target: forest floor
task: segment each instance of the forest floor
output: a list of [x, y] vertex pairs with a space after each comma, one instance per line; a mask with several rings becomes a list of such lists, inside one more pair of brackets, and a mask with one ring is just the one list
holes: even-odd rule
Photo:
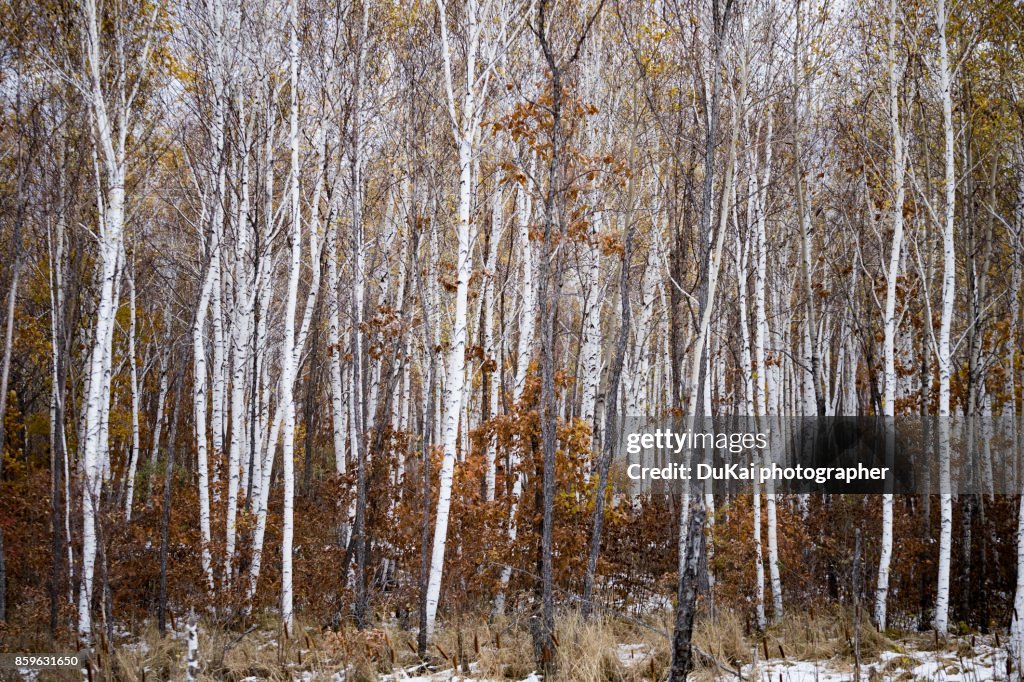
[[[415, 654], [415, 633], [390, 627], [362, 631], [344, 630], [337, 632], [301, 627], [292, 638], [272, 627], [253, 626], [239, 633], [199, 623], [199, 680], [334, 682], [539, 682], [543, 678], [534, 670], [532, 645], [524, 623], [509, 620], [493, 623], [466, 620], [461, 628], [448, 627], [436, 633], [425, 663]], [[746, 633], [744, 624], [728, 613], [700, 621], [696, 635], [697, 668], [691, 678], [698, 681], [737, 680], [772, 682], [836, 682], [854, 680], [856, 667], [850, 621], [844, 614], [816, 615], [812, 612], [789, 617], [760, 636]], [[670, 613], [650, 617], [584, 622], [576, 616], [561, 617], [557, 628], [559, 673], [555, 679], [576, 682], [636, 682], [664, 680], [670, 659], [667, 633]], [[868, 626], [861, 626], [860, 680], [967, 682], [1008, 679], [1006, 653], [999, 636], [965, 635], [941, 641], [920, 633], [880, 634]], [[184, 680], [187, 640], [182, 622], [163, 639], [149, 623], [135, 632], [115, 631], [114, 645], [97, 654], [89, 680]], [[55, 680], [83, 679], [77, 671], [26, 671], [0, 671], [0, 679]]]

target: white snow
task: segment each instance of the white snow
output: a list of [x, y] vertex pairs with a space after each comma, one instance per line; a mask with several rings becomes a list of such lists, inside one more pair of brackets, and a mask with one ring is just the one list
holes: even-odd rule
[[[830, 661], [797, 661], [777, 659], [770, 659], [758, 663], [756, 680], [770, 682], [845, 682], [852, 678], [852, 671], [840, 669], [837, 664], [834, 668]], [[744, 679], [752, 679], [753, 665], [749, 664], [741, 668]]]
[[616, 656], [620, 664], [624, 667], [632, 667], [641, 665], [654, 655], [654, 651], [650, 646], [643, 644], [619, 644], [616, 648]]
[[[929, 651], [883, 652], [876, 660], [863, 662], [860, 679], [902, 680], [928, 682], [979, 682], [987, 680], [1006, 680], [1006, 653], [1004, 649], [978, 643], [973, 649], [973, 653], [965, 657], [954, 651]], [[758, 663], [756, 678], [751, 663], [742, 668], [744, 678], [767, 682], [846, 682], [853, 679], [852, 664], [848, 661], [808, 661], [770, 659]]]
[[[384, 681], [421, 682], [493, 682], [487, 678], [472, 676], [464, 676], [453, 669], [448, 669], [427, 675], [422, 675], [410, 676], [403, 670], [398, 671], [382, 678]], [[542, 677], [534, 672], [519, 682], [541, 682]]]
[[973, 647], [973, 654], [963, 658], [955, 652], [946, 651], [930, 652], [910, 652], [902, 655], [892, 652], [884, 652], [880, 658], [884, 662], [905, 656], [913, 667], [909, 671], [914, 679], [950, 682], [973, 682], [979, 680], [1006, 680], [1006, 650], [980, 644]]

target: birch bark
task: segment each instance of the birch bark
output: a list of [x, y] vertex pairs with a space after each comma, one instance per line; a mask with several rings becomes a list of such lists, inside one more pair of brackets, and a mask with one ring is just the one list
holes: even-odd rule
[[[489, 417], [493, 418], [498, 413], [498, 387], [500, 375], [500, 355], [495, 348], [494, 319], [496, 268], [499, 248], [504, 232], [504, 194], [500, 184], [495, 190], [492, 209], [491, 232], [489, 236], [487, 259], [484, 266], [486, 280], [484, 286], [483, 312], [484, 338], [484, 357], [487, 362], [495, 361], [494, 370], [483, 370], [488, 373], [487, 392], [483, 399], [487, 401], [487, 410]], [[492, 502], [495, 498], [496, 458], [496, 445], [493, 437], [488, 441], [486, 454], [485, 491], [485, 501]]]
[[936, 0], [935, 17], [939, 46], [938, 82], [943, 114], [944, 160], [944, 206], [942, 230], [943, 254], [942, 307], [938, 343], [939, 398], [940, 530], [936, 598], [933, 625], [941, 636], [945, 636], [948, 628], [950, 565], [952, 542], [952, 498], [950, 486], [950, 432], [949, 428], [952, 366], [950, 335], [956, 290], [956, 262], [954, 239], [956, 187], [952, 106], [952, 73], [948, 50], [947, 26], [948, 20], [946, 0]]
[[211, 551], [210, 493], [207, 424], [207, 361], [205, 339], [205, 330], [207, 314], [213, 283], [213, 261], [219, 248], [219, 233], [214, 226], [209, 243], [209, 261], [202, 285], [194, 323], [192, 329], [193, 371], [193, 409], [197, 456], [200, 516], [201, 563], [208, 590], [212, 593], [214, 586]]
[[[109, 362], [116, 303], [116, 282], [121, 254], [123, 250], [127, 137], [133, 103], [138, 91], [138, 82], [131, 86], [123, 72], [116, 80], [115, 106], [111, 112], [102, 72], [106, 56], [101, 46], [101, 20], [96, 0], [83, 0], [81, 7], [84, 15], [85, 32], [83, 61], [86, 77], [82, 89], [87, 95], [95, 154], [103, 162], [95, 164], [104, 181], [97, 188], [97, 201], [100, 211], [96, 318], [89, 341], [91, 348], [87, 371], [88, 388], [86, 393], [83, 425], [84, 437], [81, 441], [83, 483], [82, 488], [82, 557], [78, 609], [78, 632], [82, 641], [90, 646], [92, 634], [91, 608], [97, 549], [96, 517], [99, 505], [106, 446], [102, 440], [103, 424], [109, 399]], [[148, 61], [149, 42], [147, 37], [141, 56], [143, 65]]]
[[347, 394], [343, 387], [341, 352], [341, 320], [338, 290], [339, 283], [338, 260], [338, 233], [336, 221], [328, 221], [325, 245], [327, 250], [328, 286], [327, 297], [328, 319], [328, 336], [330, 359], [330, 381], [332, 420], [332, 430], [335, 458], [335, 472], [343, 476], [346, 472], [346, 453], [345, 444], [347, 421], [345, 398]]
[[[889, 15], [887, 65], [890, 133], [892, 138], [892, 190], [893, 194], [892, 211], [893, 234], [889, 264], [885, 274], [887, 280], [884, 319], [884, 387], [883, 410], [885, 421], [887, 458], [891, 459], [895, 446], [894, 419], [897, 388], [895, 336], [897, 332], [896, 301], [904, 227], [904, 205], [905, 139], [899, 116], [899, 84], [903, 70], [897, 63], [896, 47], [898, 2], [889, 0]], [[885, 492], [882, 503], [882, 533], [874, 614], [874, 621], [879, 630], [885, 630], [886, 622], [890, 567], [893, 545], [893, 495]]]
[[[485, 17], [477, 0], [468, 0], [464, 8], [465, 34], [465, 83], [459, 85], [463, 92], [458, 105], [456, 100], [452, 62], [453, 49], [449, 36], [446, 0], [436, 0], [439, 12], [444, 85], [453, 138], [458, 149], [459, 181], [456, 234], [457, 241], [456, 288], [452, 326], [446, 368], [441, 432], [443, 456], [438, 482], [438, 495], [429, 575], [426, 593], [426, 628], [428, 636], [432, 633], [440, 595], [459, 428], [459, 417], [466, 387], [465, 356], [467, 341], [467, 311], [472, 249], [475, 236], [471, 218], [474, 179], [473, 171], [483, 108], [482, 103], [492, 62], [486, 62], [478, 72], [478, 61], [487, 59], [481, 49], [484, 38], [483, 33], [490, 17]], [[504, 17], [500, 15], [495, 22], [499, 27], [499, 34], [503, 33]], [[491, 7], [488, 1], [483, 9]]]
[[134, 272], [128, 277], [130, 314], [128, 353], [130, 372], [132, 441], [129, 466], [126, 476], [126, 489], [124, 513], [126, 521], [131, 521], [137, 464], [141, 454], [140, 447], [139, 405], [140, 399], [136, 350], [136, 297], [135, 276]]
[[[760, 416], [755, 406], [754, 370], [751, 355], [750, 333], [748, 325], [747, 284], [749, 255], [751, 250], [749, 239], [741, 239], [738, 221], [734, 213], [735, 245], [737, 276], [737, 291], [739, 322], [741, 333], [741, 370], [744, 382], [744, 406], [743, 417], [750, 420]], [[757, 625], [761, 631], [766, 627], [762, 530], [761, 488], [759, 479], [755, 478], [752, 504], [753, 512], [753, 536], [755, 551], [755, 602]], [[751, 153], [750, 173], [748, 184], [747, 225], [752, 227], [757, 220], [756, 163], [756, 155]]]
[[289, 61], [291, 86], [288, 140], [290, 155], [289, 191], [291, 212], [289, 238], [289, 273], [284, 314], [284, 336], [282, 346], [279, 410], [283, 412], [282, 465], [283, 493], [283, 511], [281, 553], [282, 558], [281, 587], [281, 619], [286, 628], [293, 626], [293, 578], [292, 549], [294, 529], [294, 454], [295, 418], [294, 385], [297, 368], [295, 353], [295, 321], [301, 260], [301, 215], [299, 175], [299, 89], [298, 0], [289, 0]]

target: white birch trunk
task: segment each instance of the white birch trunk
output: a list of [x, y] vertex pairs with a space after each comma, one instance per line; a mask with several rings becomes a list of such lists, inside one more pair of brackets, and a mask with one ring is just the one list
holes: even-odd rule
[[194, 612], [190, 612], [186, 632], [187, 647], [185, 680], [188, 682], [193, 682], [198, 678], [199, 670], [199, 649], [197, 620]]
[[[225, 90], [226, 79], [224, 33], [224, 9], [222, 0], [211, 0], [207, 6], [210, 41], [211, 77], [213, 88], [212, 114], [210, 138], [215, 169], [214, 175], [215, 191], [210, 208], [213, 230], [219, 237], [224, 231], [226, 191], [225, 138], [226, 111]], [[216, 248], [211, 255], [212, 285], [210, 295], [211, 307], [210, 316], [212, 336], [212, 390], [210, 394], [210, 410], [212, 453], [211, 471], [214, 484], [219, 482], [222, 459], [224, 449], [226, 376], [224, 318], [223, 314], [224, 272], [220, 250]], [[215, 485], [215, 496], [219, 502], [220, 487]]]
[[140, 399], [136, 351], [136, 292], [133, 272], [128, 281], [129, 285], [129, 296], [130, 314], [128, 351], [130, 371], [131, 403], [132, 447], [128, 472], [126, 476], [125, 517], [127, 521], [131, 521], [137, 463], [140, 455], [139, 403]]
[[[724, 176], [718, 220], [713, 247], [708, 265], [706, 298], [699, 322], [689, 374], [690, 378], [690, 391], [687, 410], [687, 431], [694, 431], [697, 414], [701, 411], [709, 410], [708, 404], [710, 379], [709, 370], [705, 371], [704, 382], [699, 381], [701, 365], [709, 360], [711, 326], [719, 276], [721, 272], [722, 252], [731, 211], [730, 202], [735, 195], [735, 172], [738, 142], [738, 126], [734, 114], [733, 127]], [[681, 496], [679, 517], [678, 566], [679, 575], [682, 576], [686, 566], [687, 536], [690, 501], [688, 492]], [[711, 230], [712, 220], [709, 215], [706, 226]], [[705, 399], [701, 405], [698, 399], [702, 391]], [[745, 90], [745, 77], [742, 81], [741, 90]], [[703, 418], [707, 419], [712, 415], [706, 414]], [[743, 100], [743, 94], [738, 100]]]
[[581, 312], [583, 319], [583, 329], [580, 362], [581, 383], [580, 418], [591, 427], [595, 436], [597, 435], [596, 412], [596, 402], [601, 370], [601, 306], [602, 292], [600, 286], [600, 250], [596, 240], [603, 217], [600, 210], [595, 213], [592, 229], [587, 242], [580, 247], [583, 261], [580, 275], [583, 293]]
[[952, 107], [952, 79], [947, 40], [947, 13], [946, 0], [937, 0], [936, 13], [936, 25], [939, 43], [939, 58], [938, 75], [943, 114], [944, 154], [945, 173], [944, 178], [943, 265], [942, 306], [938, 344], [939, 394], [940, 530], [936, 600], [933, 627], [944, 637], [948, 630], [950, 563], [952, 543], [952, 497], [950, 489], [950, 436], [949, 429], [952, 363], [950, 337], [955, 293], [955, 269], [954, 230], [956, 188]]
[[328, 321], [328, 338], [330, 350], [330, 381], [332, 420], [332, 429], [335, 457], [335, 469], [337, 474], [342, 475], [346, 473], [345, 437], [347, 425], [345, 399], [346, 393], [343, 388], [341, 353], [341, 321], [338, 288], [339, 279], [338, 264], [337, 223], [333, 220], [328, 223], [325, 244], [327, 250], [328, 284], [327, 299]]
[[658, 261], [654, 253], [650, 253], [641, 285], [641, 304], [635, 327], [635, 333], [633, 349], [634, 362], [632, 375], [627, 383], [627, 394], [625, 416], [651, 416], [647, 397], [650, 378], [650, 346], [649, 341], [655, 298], [657, 292], [656, 283], [658, 275]]
[[[269, 355], [267, 348], [267, 327], [272, 295], [271, 279], [274, 266], [274, 258], [269, 254], [258, 254], [257, 306], [258, 316], [253, 342], [254, 364], [253, 382], [259, 385], [259, 390], [254, 393], [259, 406], [254, 407], [256, 414], [256, 433], [252, 435], [254, 440], [259, 436], [260, 446], [254, 455], [250, 475], [253, 491], [249, 501], [251, 508], [257, 515], [257, 531], [254, 535], [253, 550], [254, 556], [250, 571], [252, 590], [259, 571], [259, 563], [255, 554], [262, 551], [262, 541], [266, 518], [266, 497], [264, 493], [264, 480], [269, 480], [269, 473], [264, 477], [265, 462], [273, 460], [278, 435], [271, 425], [269, 410], [271, 390], [267, 362]], [[266, 95], [266, 139], [264, 149], [264, 219], [261, 239], [263, 244], [269, 244], [276, 228], [273, 202], [275, 157], [274, 150], [275, 111], [268, 91]]]
[[249, 350], [251, 319], [255, 304], [254, 289], [251, 285], [250, 242], [248, 211], [248, 158], [243, 160], [241, 204], [236, 222], [235, 267], [235, 302], [231, 327], [231, 336], [230, 435], [227, 480], [228, 484], [225, 526], [225, 580], [228, 584], [232, 581], [237, 532], [236, 525], [239, 490], [249, 448], [247, 424], [251, 414], [246, 396], [246, 375], [250, 365]]
[[83, 0], [82, 6], [85, 17], [84, 64], [86, 68], [94, 144], [103, 160], [106, 192], [101, 188], [97, 190], [97, 199], [100, 206], [98, 274], [98, 295], [95, 323], [90, 340], [91, 349], [87, 372], [88, 386], [85, 399], [82, 448], [82, 555], [78, 609], [78, 635], [85, 644], [91, 644], [91, 608], [97, 547], [96, 524], [102, 481], [103, 458], [106, 448], [100, 439], [105, 404], [109, 402], [109, 384], [102, 380], [109, 357], [116, 303], [115, 283], [123, 240], [126, 165], [125, 150], [131, 97], [126, 97], [122, 89], [117, 117], [119, 124], [116, 131], [109, 115], [100, 70], [106, 57], [101, 53], [100, 36], [100, 20], [96, 0]]
[[[201, 564], [208, 588], [212, 593], [214, 584], [210, 546], [211, 539], [210, 498], [207, 428], [207, 366], [205, 342], [205, 327], [210, 295], [213, 283], [212, 261], [202, 283], [195, 321], [192, 331], [193, 356], [194, 360], [193, 397], [194, 421], [196, 442], [200, 514]], [[211, 239], [211, 260], [216, 258], [216, 253], [219, 248], [219, 235], [215, 232]]]
[[[220, 491], [219, 482], [224, 449], [223, 444], [225, 417], [224, 403], [225, 399], [225, 340], [223, 310], [223, 267], [220, 254], [216, 254], [212, 263], [215, 267], [211, 296], [211, 309], [210, 313], [212, 337], [212, 360], [211, 375], [212, 379], [211, 402], [211, 426], [212, 456], [211, 472], [215, 486], [215, 497], [219, 503]], [[222, 209], [218, 209], [217, 213], [223, 214]]]
[[[767, 314], [767, 256], [768, 250], [766, 222], [767, 196], [772, 164], [773, 118], [769, 117], [765, 139], [766, 147], [763, 175], [757, 187], [757, 211], [755, 223], [755, 231], [757, 243], [757, 255], [754, 290], [755, 306], [755, 327], [756, 393], [759, 402], [758, 414], [764, 418], [775, 413], [777, 401], [776, 386], [772, 371], [767, 362], [766, 344], [770, 336]], [[767, 532], [769, 577], [773, 601], [773, 620], [778, 621], [783, 614], [783, 605], [778, 553], [776, 500], [771, 480], [766, 487]], [[775, 427], [779, 420], [769, 418], [768, 423]], [[773, 440], [778, 437], [773, 427], [771, 436]]]
[[432, 633], [439, 599], [453, 481], [460, 413], [465, 387], [465, 351], [467, 339], [467, 307], [469, 278], [471, 273], [470, 232], [470, 220], [472, 143], [464, 137], [459, 143], [460, 183], [457, 233], [458, 239], [457, 274], [455, 309], [449, 355], [447, 359], [442, 428], [442, 443], [444, 456], [439, 474], [439, 487], [431, 565], [427, 589], [427, 613], [428, 633]]
[[[485, 361], [494, 360], [495, 365], [488, 382], [488, 393], [484, 398], [487, 402], [489, 415], [492, 419], [497, 415], [499, 403], [498, 391], [500, 380], [500, 353], [495, 349], [494, 316], [496, 267], [499, 247], [504, 233], [504, 194], [500, 185], [495, 188], [493, 203], [491, 232], [489, 240], [487, 259], [484, 267], [486, 280], [484, 287], [483, 307], [484, 321], [484, 337], [483, 341]], [[485, 502], [492, 502], [495, 498], [496, 460], [496, 439], [492, 437], [488, 443], [486, 453], [485, 492]]]
[[[893, 148], [893, 196], [892, 213], [893, 233], [890, 258], [886, 274], [887, 284], [883, 326], [884, 384], [883, 413], [886, 423], [886, 452], [889, 457], [895, 448], [894, 420], [897, 391], [897, 379], [895, 365], [895, 338], [897, 331], [896, 304], [897, 285], [899, 276], [904, 226], [903, 214], [905, 193], [904, 181], [905, 153], [904, 138], [899, 118], [899, 85], [902, 69], [896, 64], [897, 0], [890, 0], [887, 66], [889, 91], [889, 117]], [[893, 495], [887, 492], [882, 497], [882, 533], [874, 614], [874, 621], [879, 630], [886, 629], [887, 601], [893, 542]]]
[[109, 422], [112, 401], [110, 399], [113, 376], [113, 339], [114, 331], [117, 326], [116, 315], [120, 305], [120, 294], [125, 253], [122, 247], [117, 258], [114, 277], [114, 286], [112, 308], [115, 318], [109, 326], [107, 338], [103, 345], [103, 362], [101, 395], [106, 396], [101, 406], [100, 433], [102, 484], [111, 481], [112, 471], [110, 455]]
[[[744, 409], [743, 418], [752, 420], [759, 414], [755, 406], [755, 391], [754, 372], [748, 323], [747, 292], [747, 272], [750, 250], [750, 239], [741, 241], [738, 222], [734, 214], [735, 243], [739, 321], [741, 333], [741, 371], [744, 383]], [[765, 577], [763, 557], [761, 507], [761, 492], [759, 478], [754, 478], [753, 507], [753, 536], [755, 552], [755, 599], [757, 626], [762, 631], [767, 625], [765, 606]], [[756, 165], [756, 156], [751, 154], [751, 173], [748, 184], [747, 222], [748, 228], [752, 228], [757, 218]]]
[[282, 345], [279, 411], [283, 414], [282, 463], [283, 495], [281, 599], [281, 619], [286, 628], [293, 626], [293, 581], [292, 548], [294, 529], [294, 448], [295, 426], [294, 384], [297, 369], [295, 351], [295, 321], [301, 260], [301, 210], [299, 189], [298, 68], [299, 57], [298, 38], [298, 24], [299, 20], [297, 0], [290, 0], [289, 54], [291, 89], [289, 128], [290, 169], [289, 188], [291, 203], [289, 273], [284, 314], [284, 336]]
[[479, 7], [476, 0], [469, 0], [464, 9], [467, 35], [465, 75], [466, 79], [460, 114], [456, 110], [451, 60], [452, 54], [448, 33], [445, 0], [437, 0], [440, 17], [441, 47], [444, 66], [444, 80], [453, 135], [457, 144], [460, 174], [459, 179], [455, 308], [446, 367], [442, 427], [443, 458], [439, 476], [435, 525], [426, 595], [426, 632], [429, 637], [433, 631], [440, 594], [459, 426], [459, 417], [464, 398], [465, 384], [465, 352], [467, 341], [467, 310], [473, 234], [470, 215], [473, 192], [473, 171], [479, 120], [476, 61], [481, 38]]
[[[147, 478], [146, 503], [150, 505], [152, 501], [153, 481], [158, 462], [167, 393], [169, 388], [169, 378], [168, 371], [170, 344], [170, 337], [168, 333], [165, 337], [164, 349], [160, 350], [159, 373], [160, 377], [156, 408], [152, 429], [152, 437], [149, 461], [149, 471]], [[165, 314], [164, 319], [169, 331], [170, 320], [169, 315]]]
[[513, 386], [513, 400], [518, 402], [523, 392], [531, 358], [535, 331], [537, 302], [534, 274], [533, 250], [529, 235], [529, 224], [532, 208], [532, 200], [530, 194], [532, 188], [529, 179], [517, 189], [516, 216], [522, 273], [520, 286], [522, 298], [519, 322], [519, 335], [517, 345], [517, 359], [515, 376]]
[[281, 429], [282, 419], [274, 417], [267, 438], [262, 448], [263, 454], [259, 474], [259, 486], [257, 490], [255, 482], [256, 472], [253, 473], [254, 479], [254, 494], [257, 520], [253, 538], [252, 556], [248, 579], [246, 601], [250, 606], [255, 594], [261, 569], [263, 548], [267, 520], [269, 496], [269, 485], [278, 441]]

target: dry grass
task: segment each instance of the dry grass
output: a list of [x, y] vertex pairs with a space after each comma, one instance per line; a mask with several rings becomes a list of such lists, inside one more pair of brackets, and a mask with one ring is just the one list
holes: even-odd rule
[[113, 679], [131, 682], [146, 680], [173, 678], [178, 671], [184, 669], [185, 644], [169, 637], [161, 638], [155, 624], [150, 624], [138, 637], [136, 641], [123, 643], [115, 646], [113, 655], [109, 661], [98, 660], [96, 667], [108, 677], [113, 673]]
[[[700, 618], [696, 624], [694, 638], [696, 645], [722, 663], [737, 668], [750, 660], [752, 643], [745, 635], [744, 624], [734, 611], [721, 611], [716, 618]], [[672, 623], [668, 623], [665, 628], [670, 629]], [[703, 665], [707, 662], [699, 662]]]
[[525, 624], [502, 617], [490, 623], [484, 622], [477, 623], [473, 629], [473, 637], [477, 644], [474, 648], [478, 672], [481, 676], [499, 679], [521, 679], [534, 670], [532, 643]]
[[[695, 643], [719, 662], [736, 669], [752, 662], [755, 656], [761, 660], [768, 658], [777, 659], [831, 661], [852, 663], [854, 658], [854, 620], [851, 611], [837, 607], [813, 609], [787, 614], [780, 622], [770, 625], [764, 633], [748, 633], [744, 622], [731, 612], [720, 613], [716, 619], [701, 618], [696, 628]], [[894, 650], [897, 646], [883, 634], [876, 630], [865, 615], [860, 624], [860, 654], [862, 660], [872, 660], [883, 652]], [[707, 661], [699, 661], [705, 667], [709, 666]]]
[[[821, 610], [812, 609], [805, 613], [789, 614], [779, 623], [770, 627], [766, 635], [766, 641], [781, 643], [786, 656], [806, 660], [838, 659], [851, 662], [854, 657], [854, 618], [849, 610], [839, 607], [832, 607]], [[894, 645], [884, 634], [877, 631], [870, 622], [867, 614], [862, 614], [860, 626], [860, 654], [862, 659], [876, 658], [881, 652], [892, 650]], [[774, 656], [781, 654], [769, 646], [769, 651]]]
[[[561, 614], [556, 623], [557, 673], [552, 680], [563, 682], [637, 682], [646, 679], [659, 679], [667, 669], [669, 659], [667, 639], [648, 629], [600, 617], [585, 621], [575, 610]], [[532, 643], [525, 624], [511, 621], [500, 621], [492, 624], [479, 624], [487, 636], [487, 644], [481, 647], [476, 669], [480, 677], [515, 680], [523, 679], [535, 670]], [[629, 649], [619, 649], [624, 643], [629, 645]]]
[[585, 621], [575, 612], [561, 618], [556, 629], [558, 642], [557, 657], [558, 678], [569, 680], [578, 680], [582, 682], [618, 682], [627, 679], [626, 670], [616, 653], [620, 640], [613, 624], [598, 618]]
[[[415, 652], [415, 633], [388, 626], [360, 632], [348, 627], [334, 633], [299, 624], [287, 634], [269, 617], [246, 632], [231, 631], [200, 623], [201, 680], [240, 680], [250, 676], [263, 680], [292, 680], [304, 672], [316, 680], [326, 680], [344, 670], [346, 682], [371, 682], [398, 668], [412, 671], [456, 669], [460, 673], [493, 680], [521, 680], [535, 670], [532, 643], [525, 621], [509, 618], [464, 620], [459, 623], [446, 623], [436, 632], [428, 651], [427, 661], [420, 661]], [[805, 611], [788, 616], [762, 634], [747, 632], [747, 625], [734, 612], [722, 611], [713, 619], [702, 613], [698, 620], [694, 644], [708, 656], [697, 655], [697, 679], [710, 679], [724, 674], [722, 668], [736, 670], [758, 658], [852, 662], [852, 618], [849, 612], [837, 608]], [[663, 678], [670, 663], [670, 647], [671, 612], [649, 616], [644, 623], [600, 617], [585, 622], [574, 610], [561, 613], [556, 625], [558, 672], [553, 682], [638, 682]], [[152, 625], [119, 644], [112, 655], [101, 655], [96, 662], [94, 679], [127, 681], [183, 678], [186, 645], [180, 634], [161, 639]], [[895, 645], [865, 622], [861, 630], [861, 656], [867, 661]]]

